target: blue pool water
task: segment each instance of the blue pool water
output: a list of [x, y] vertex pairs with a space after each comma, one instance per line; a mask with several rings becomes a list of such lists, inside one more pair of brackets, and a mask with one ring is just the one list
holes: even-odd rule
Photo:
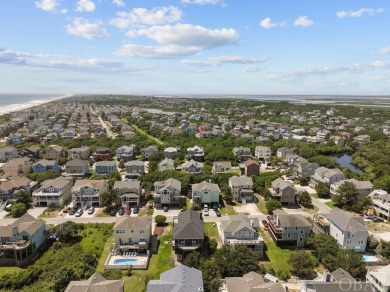
[[365, 255], [364, 255], [362, 257], [363, 262], [376, 262], [380, 260], [375, 256]]
[[122, 259], [118, 259], [114, 260], [114, 264], [119, 265], [134, 265], [138, 264], [138, 260], [137, 259], [133, 259], [129, 258], [129, 259], [124, 258]]

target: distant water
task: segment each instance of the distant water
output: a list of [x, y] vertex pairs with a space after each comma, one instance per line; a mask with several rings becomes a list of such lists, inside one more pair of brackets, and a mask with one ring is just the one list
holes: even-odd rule
[[362, 170], [354, 166], [350, 163], [352, 159], [351, 155], [345, 154], [339, 157], [336, 156], [334, 157], [340, 165], [342, 167], [348, 167], [351, 171], [356, 172], [360, 174], [364, 173], [363, 172]]
[[71, 96], [72, 95], [65, 95], [59, 96], [61, 95], [37, 94], [0, 94], [0, 115], [3, 114], [23, 109], [27, 108], [48, 102], [55, 100], [60, 99]]

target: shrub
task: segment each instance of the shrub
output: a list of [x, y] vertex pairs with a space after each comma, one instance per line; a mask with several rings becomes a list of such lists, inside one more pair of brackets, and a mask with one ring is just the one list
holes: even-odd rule
[[18, 218], [24, 215], [27, 211], [26, 205], [23, 203], [16, 203], [12, 205], [11, 210], [11, 214], [13, 218]]
[[156, 222], [158, 226], [161, 226], [165, 224], [163, 223], [165, 223], [167, 219], [166, 216], [161, 215], [157, 215], [155, 218], [155, 222]]

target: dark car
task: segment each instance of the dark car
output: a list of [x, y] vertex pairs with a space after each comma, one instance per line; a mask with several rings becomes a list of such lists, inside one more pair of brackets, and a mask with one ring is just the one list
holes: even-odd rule
[[110, 210], [110, 214], [111, 216], [115, 216], [116, 214], [116, 209], [114, 208]]
[[123, 207], [121, 207], [118, 212], [118, 213], [120, 216], [124, 215], [125, 211]]
[[168, 212], [169, 210], [169, 208], [168, 207], [164, 207], [163, 210], [164, 212]]
[[78, 208], [72, 207], [74, 208], [70, 208], [68, 211], [69, 216], [70, 215], [74, 215], [76, 213], [77, 209]]
[[133, 212], [134, 214], [138, 214], [139, 210], [139, 207], [137, 206], [133, 208]]
[[217, 217], [221, 217], [221, 213], [219, 209], [215, 210], [215, 212]]
[[384, 222], [384, 219], [379, 217], [377, 217], [371, 220], [374, 222]]
[[302, 181], [301, 183], [300, 181], [300, 186], [308, 186], [308, 182], [304, 181]]
[[269, 224], [268, 224], [267, 220], [262, 220], [262, 223], [265, 228], [268, 228]]

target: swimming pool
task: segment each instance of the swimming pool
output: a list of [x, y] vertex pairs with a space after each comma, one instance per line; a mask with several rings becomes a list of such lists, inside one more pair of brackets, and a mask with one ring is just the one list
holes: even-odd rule
[[127, 259], [128, 258], [121, 258], [123, 259], [118, 259], [114, 260], [114, 264], [119, 265], [137, 265], [138, 263], [138, 259], [131, 258]]
[[381, 260], [378, 257], [370, 255], [363, 255], [362, 258], [363, 262], [377, 262]]

